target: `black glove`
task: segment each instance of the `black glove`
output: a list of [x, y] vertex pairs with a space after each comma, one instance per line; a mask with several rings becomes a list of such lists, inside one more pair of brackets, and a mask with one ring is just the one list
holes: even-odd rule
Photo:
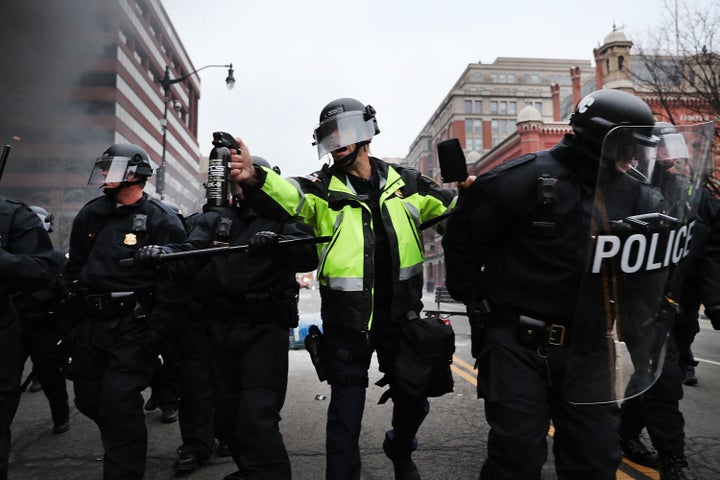
[[279, 238], [275, 232], [269, 231], [260, 231], [251, 238], [248, 245], [250, 254], [257, 256], [268, 255], [272, 254], [278, 244]]
[[167, 247], [156, 245], [149, 245], [139, 249], [134, 256], [135, 263], [139, 265], [156, 266], [162, 263], [163, 259], [162, 258], [166, 253], [171, 253]]
[[720, 305], [712, 305], [714, 306], [709, 306], [705, 308], [705, 314], [710, 320], [712, 325], [715, 330], [720, 330]]

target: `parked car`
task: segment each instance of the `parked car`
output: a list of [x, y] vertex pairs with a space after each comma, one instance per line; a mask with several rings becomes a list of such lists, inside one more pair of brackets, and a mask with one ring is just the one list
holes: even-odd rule
[[294, 328], [289, 328], [289, 337], [290, 349], [304, 349], [305, 347], [304, 342], [306, 335], [307, 337], [309, 326], [315, 324], [322, 330], [322, 323], [321, 316], [319, 311], [312, 312], [300, 313], [299, 318], [298, 326]]

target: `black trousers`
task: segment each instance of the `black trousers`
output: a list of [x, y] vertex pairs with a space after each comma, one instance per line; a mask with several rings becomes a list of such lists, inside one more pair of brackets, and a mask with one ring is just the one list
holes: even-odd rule
[[150, 386], [151, 390], [151, 398], [156, 401], [162, 411], [174, 410], [178, 409], [179, 399], [179, 392], [178, 379], [180, 358], [175, 343], [171, 345], [166, 346], [161, 353], [163, 360], [162, 365], [156, 364]]
[[478, 361], [478, 395], [484, 398], [486, 418], [490, 428], [486, 458], [479, 477], [484, 480], [540, 480], [542, 467], [547, 460], [547, 437], [551, 420], [555, 429], [553, 447], [557, 477], [562, 480], [614, 480], [621, 458], [618, 440], [619, 409], [614, 403], [597, 405], [573, 405], [563, 397], [563, 380], [568, 362], [568, 347], [550, 347], [546, 358], [541, 357], [536, 349], [526, 347], [517, 342], [513, 329], [493, 327], [487, 330], [482, 340], [481, 351]]
[[[326, 434], [326, 480], [359, 480], [361, 472], [359, 441], [367, 387], [331, 381], [331, 398], [328, 408]], [[324, 327], [324, 339], [327, 356], [327, 373], [338, 377], [367, 378], [372, 354], [376, 350], [381, 373], [392, 374], [395, 360], [400, 352], [401, 324], [387, 322], [382, 325], [374, 325], [369, 336], [365, 333], [329, 326]], [[392, 429], [385, 433], [391, 449], [398, 458], [409, 455], [417, 446], [416, 434], [429, 411], [429, 404], [426, 397], [412, 397], [395, 395], [393, 399]], [[333, 355], [332, 351], [354, 352], [352, 358], [346, 359]]]
[[285, 401], [288, 377], [289, 327], [269, 317], [263, 321], [247, 322], [240, 318], [225, 317], [221, 320], [211, 319], [211, 355], [214, 393], [220, 437], [228, 444], [233, 458], [239, 469], [248, 480], [287, 480], [291, 478], [291, 466], [279, 427], [281, 418], [280, 413]]
[[643, 394], [623, 402], [621, 409], [621, 422], [620, 435], [630, 438], [637, 437], [646, 427], [651, 441], [661, 455], [665, 456], [684, 454], [684, 418], [679, 408], [679, 402], [683, 396], [683, 375], [678, 358], [679, 354], [673, 334], [668, 337], [666, 353], [662, 371], [656, 382]]
[[[69, 421], [69, 407], [66, 380], [61, 370], [62, 353], [58, 344], [62, 337], [57, 333], [50, 330], [23, 326], [22, 341], [22, 363], [29, 356], [33, 364], [33, 373], [41, 383], [43, 387], [43, 392], [48, 401], [51, 412], [52, 419], [54, 423]], [[49, 316], [47, 322], [53, 321]]]
[[84, 319], [73, 332], [74, 344], [72, 371], [76, 405], [79, 411], [93, 420], [99, 428], [104, 449], [103, 480], [119, 480], [142, 479], [146, 470], [147, 432], [141, 392], [150, 385], [155, 359], [144, 350], [143, 341], [148, 328], [144, 321], [134, 319], [132, 313], [114, 318], [94, 318]]
[[20, 379], [19, 375], [21, 362], [20, 339], [20, 325], [16, 314], [5, 304], [0, 304], [0, 480], [7, 480], [11, 437], [11, 432], [10, 428], [20, 400]]
[[177, 384], [180, 397], [179, 404], [179, 423], [181, 436], [183, 443], [181, 450], [193, 452], [201, 458], [207, 458], [213, 453], [214, 445], [214, 410], [210, 370], [209, 345], [205, 326], [201, 323], [206, 319], [200, 319], [196, 321], [188, 320], [176, 343], [175, 350], [175, 356], [177, 360]]

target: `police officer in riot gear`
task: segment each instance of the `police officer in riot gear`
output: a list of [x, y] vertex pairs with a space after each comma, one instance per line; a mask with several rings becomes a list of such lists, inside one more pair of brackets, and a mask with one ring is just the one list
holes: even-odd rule
[[120, 260], [132, 257], [144, 245], [180, 242], [186, 237], [180, 218], [159, 200], [150, 199], [143, 189], [152, 172], [149, 156], [141, 147], [133, 144], [113, 144], [97, 160], [87, 184], [103, 188], [104, 194], [87, 203], [74, 218], [70, 239], [69, 258], [65, 270], [66, 280], [79, 297], [85, 314], [73, 331], [72, 375], [77, 409], [96, 423], [100, 431], [104, 449], [103, 479], [143, 479], [146, 463], [147, 433], [141, 392], [150, 385], [156, 359], [164, 341], [172, 330], [172, 324], [182, 312], [180, 308], [184, 294], [179, 285], [166, 278], [158, 278], [155, 273], [119, 264]]
[[[484, 399], [486, 418], [490, 426], [486, 458], [479, 477], [484, 480], [502, 479], [524, 480], [539, 479], [547, 456], [547, 433], [551, 420], [555, 430], [553, 445], [558, 478], [614, 480], [621, 457], [618, 442], [618, 409], [615, 403], [576, 406], [564, 398], [563, 384], [568, 366], [568, 345], [573, 337], [574, 300], [578, 297], [580, 273], [584, 270], [597, 178], [621, 178], [623, 190], [630, 193], [616, 208], [631, 207], [641, 202], [653, 206], [657, 201], [648, 186], [620, 175], [633, 166], [622, 156], [615, 157], [612, 165], [601, 162], [601, 147], [607, 133], [621, 124], [647, 126], [633, 135], [652, 146], [653, 113], [645, 102], [635, 96], [615, 89], [592, 92], [580, 101], [569, 122], [573, 130], [551, 149], [513, 159], [478, 178], [467, 193], [462, 207], [449, 219], [443, 241], [447, 272], [446, 286], [453, 297], [466, 303], [472, 315], [472, 340], [478, 368], [478, 396]], [[602, 379], [610, 373], [602, 371], [586, 373]]]
[[[60, 278], [57, 274], [45, 288], [32, 292], [18, 292], [13, 298], [13, 303], [22, 321], [22, 332], [23, 358], [31, 357], [33, 365], [32, 375], [38, 378], [43, 387], [42, 389], [50, 407], [53, 424], [53, 433], [60, 434], [69, 430], [69, 410], [66, 380], [61, 370], [63, 333], [58, 317], [58, 310], [63, 300], [63, 291]], [[53, 217], [45, 208], [38, 206], [31, 206], [48, 233], [52, 232]], [[60, 249], [53, 249], [54, 259], [60, 270], [66, 262], [65, 254]]]
[[21, 327], [17, 312], [11, 303], [11, 295], [19, 291], [30, 292], [40, 290], [49, 284], [59, 267], [56, 263], [50, 238], [36, 214], [24, 204], [12, 201], [0, 196], [0, 271], [3, 281], [0, 287], [0, 373], [0, 480], [7, 480], [11, 435], [10, 428], [20, 400], [20, 375], [23, 359], [20, 339]]
[[[660, 140], [657, 152], [656, 173], [660, 181], [671, 186], [666, 196], [667, 214], [678, 216], [677, 209], [690, 209], [690, 220], [695, 221], [688, 263], [673, 272], [667, 294], [680, 304], [668, 342], [662, 371], [654, 385], [641, 395], [623, 402], [621, 414], [620, 443], [624, 455], [634, 462], [660, 470], [662, 480], [694, 480], [695, 476], [691, 473], [685, 453], [684, 419], [678, 403], [683, 398], [683, 366], [682, 353], [689, 351], [692, 339], [699, 329], [697, 321], [700, 294], [704, 289], [700, 286], [713, 282], [712, 278], [703, 278], [703, 273], [699, 267], [703, 260], [708, 244], [708, 230], [712, 227], [711, 198], [707, 189], [701, 192], [702, 198], [697, 212], [690, 208], [687, 202], [682, 202], [682, 191], [691, 188], [688, 179], [692, 172], [688, 162], [689, 153], [683, 137], [675, 126], [666, 122], [656, 122], [655, 133]], [[641, 436], [642, 428], [647, 428], [652, 446]]]
[[320, 159], [332, 157], [332, 164], [308, 176], [285, 180], [270, 170], [252, 165], [247, 147], [239, 141], [241, 149], [232, 156], [233, 178], [241, 183], [246, 196], [263, 214], [277, 218], [298, 217], [312, 226], [318, 236], [333, 235], [332, 241], [322, 248], [322, 262], [318, 275], [322, 300], [323, 338], [324, 353], [321, 363], [332, 392], [327, 418], [327, 436], [326, 479], [331, 480], [358, 480], [361, 473], [359, 440], [372, 352], [377, 351], [380, 369], [389, 381], [393, 404], [392, 429], [386, 433], [383, 449], [392, 462], [396, 479], [419, 479], [420, 475], [411, 457], [417, 445], [415, 435], [430, 409], [426, 397], [400, 394], [395, 388], [394, 363], [399, 356], [402, 327], [417, 316], [421, 308], [423, 257], [424, 252], [419, 232], [420, 224], [443, 214], [453, 202], [455, 192], [443, 190], [433, 181], [414, 170], [389, 164], [369, 154], [371, 139], [379, 132], [374, 108], [352, 98], [340, 98], [329, 103], [322, 109], [314, 137]]
[[194, 220], [194, 226], [185, 242], [142, 248], [135, 257], [135, 262], [142, 264], [159, 264], [166, 253], [189, 251], [219, 246], [250, 245], [250, 251], [214, 256], [196, 256], [164, 263], [173, 278], [183, 278], [195, 284], [193, 301], [200, 305], [209, 324], [213, 388], [220, 431], [217, 436], [227, 444], [239, 470], [227, 476], [226, 480], [258, 478], [273, 480], [291, 479], [291, 466], [279, 428], [280, 414], [286, 395], [288, 371], [288, 328], [297, 325], [298, 286], [294, 273], [315, 269], [318, 261], [316, 247], [309, 242], [292, 245], [278, 245], [281, 240], [312, 240], [308, 227], [292, 222], [282, 222], [261, 217], [237, 194], [232, 205], [208, 208]]

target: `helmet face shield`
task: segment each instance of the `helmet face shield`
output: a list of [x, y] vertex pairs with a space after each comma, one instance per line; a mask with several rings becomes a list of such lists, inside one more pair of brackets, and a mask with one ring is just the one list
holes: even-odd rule
[[322, 122], [316, 127], [313, 135], [318, 149], [318, 157], [321, 158], [330, 153], [341, 148], [364, 141], [370, 140], [376, 134], [376, 124], [373, 117], [365, 121], [364, 111], [349, 111], [334, 116]]
[[663, 134], [660, 138], [660, 143], [658, 147], [658, 161], [670, 163], [673, 163], [677, 160], [681, 160], [689, 158], [689, 152], [683, 136], [679, 133], [671, 133], [667, 134]]
[[625, 173], [645, 183], [649, 183], [656, 164], [659, 138], [651, 134], [647, 135], [647, 127], [617, 127], [610, 131], [604, 140], [602, 150], [601, 168], [612, 168], [618, 173]]
[[109, 183], [116, 183], [128, 181], [129, 174], [135, 173], [137, 165], [129, 166], [128, 164], [131, 159], [128, 157], [111, 157], [104, 155], [97, 159], [87, 184], [88, 186], [99, 187]]

